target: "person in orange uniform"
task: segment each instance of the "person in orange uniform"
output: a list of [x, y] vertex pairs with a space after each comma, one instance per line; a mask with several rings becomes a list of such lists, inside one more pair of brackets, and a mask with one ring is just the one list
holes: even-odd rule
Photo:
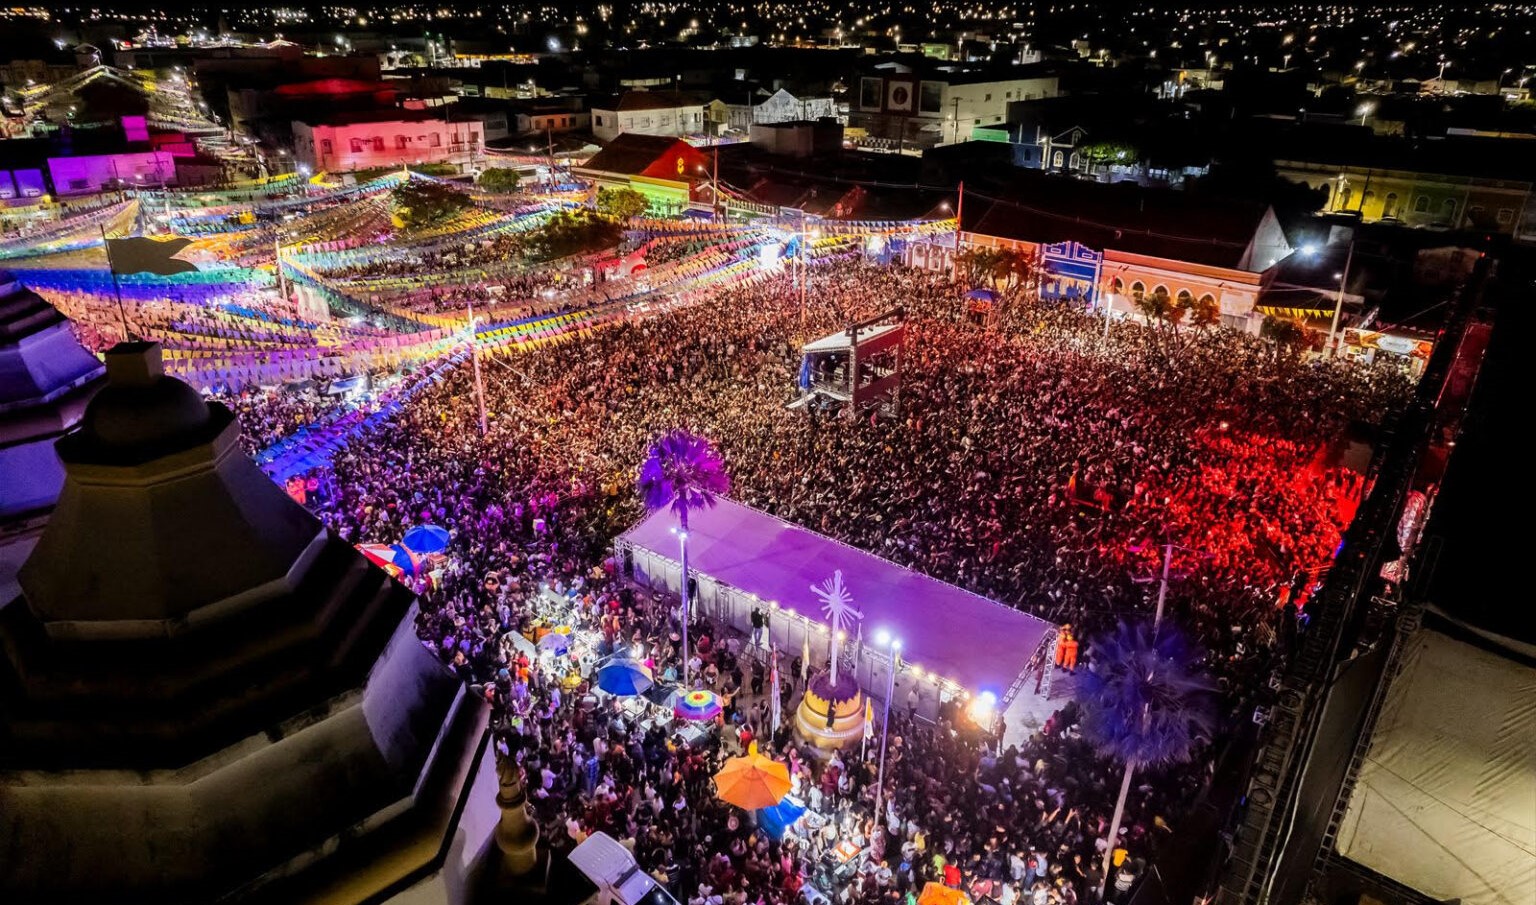
[[1072, 641], [1072, 628], [1070, 624], [1065, 624], [1061, 628], [1058, 634], [1054, 660], [1056, 667], [1064, 667], [1065, 663], [1066, 653], [1068, 643]]

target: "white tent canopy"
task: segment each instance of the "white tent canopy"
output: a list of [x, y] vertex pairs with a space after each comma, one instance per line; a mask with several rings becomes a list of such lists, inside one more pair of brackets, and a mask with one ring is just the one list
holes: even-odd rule
[[1465, 905], [1528, 905], [1536, 901], [1536, 668], [1425, 629], [1411, 640], [1403, 671], [1388, 693], [1338, 835], [1338, 852], [1354, 861], [1438, 900], [1458, 899]]

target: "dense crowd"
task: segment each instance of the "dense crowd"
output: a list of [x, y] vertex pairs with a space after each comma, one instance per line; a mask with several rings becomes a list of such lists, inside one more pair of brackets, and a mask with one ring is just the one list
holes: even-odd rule
[[[1408, 381], [1394, 372], [1288, 359], [1254, 338], [1218, 330], [1173, 347], [1166, 335], [1129, 324], [1111, 328], [1073, 308], [1010, 300], [989, 327], [972, 323], [946, 281], [923, 273], [844, 262], [817, 266], [805, 294], [783, 277], [720, 291], [695, 306], [484, 363], [491, 431], [480, 436], [469, 369], [464, 367], [348, 448], [311, 486], [310, 507], [353, 542], [392, 542], [418, 522], [450, 527], [453, 555], [433, 572], [417, 624], [424, 641], [493, 702], [499, 744], [523, 761], [546, 837], [559, 849], [601, 829], [631, 845], [641, 863], [692, 905], [790, 902], [817, 875], [826, 832], [798, 831], [777, 842], [713, 797], [708, 781], [721, 756], [749, 739], [792, 766], [799, 795], [873, 853], [865, 870], [839, 893], [851, 902], [899, 901], [935, 879], [1007, 905], [1071, 903], [1090, 894], [1119, 775], [1075, 736], [1072, 704], [1020, 746], [1003, 749], [950, 712], [931, 725], [895, 708], [886, 813], [874, 814], [873, 754], [821, 760], [767, 723], [761, 659], [750, 646], [697, 624], [699, 669], [732, 704], [714, 729], [720, 743], [689, 747], [616, 711], [578, 707], [587, 689], [531, 661], [507, 640], [530, 627], [551, 586], [574, 602], [573, 621], [613, 644], [640, 645], [662, 674], [676, 674], [679, 609], [633, 593], [603, 548], [641, 514], [632, 484], [649, 440], [678, 425], [710, 436], [721, 448], [739, 500], [1054, 621], [1073, 623], [1091, 661], [1093, 638], [1121, 616], [1148, 608], [1162, 542], [1184, 547], [1169, 598], [1170, 616], [1200, 640], [1228, 691], [1229, 717], [1279, 661], [1281, 606], [1300, 603], [1351, 514], [1360, 482], [1335, 463], [1334, 447], [1352, 420], [1376, 421], [1403, 401]], [[911, 313], [899, 418], [844, 418], [793, 410], [799, 344], [898, 302]], [[1131, 797], [1112, 890], [1128, 888], [1204, 777], [1205, 758], [1142, 783]], [[268, 437], [307, 415], [279, 402], [257, 400], [246, 408], [247, 430]]]

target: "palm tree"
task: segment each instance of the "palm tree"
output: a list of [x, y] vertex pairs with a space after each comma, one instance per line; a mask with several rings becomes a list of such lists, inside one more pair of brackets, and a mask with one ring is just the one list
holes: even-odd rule
[[688, 635], [690, 602], [688, 558], [688, 518], [691, 511], [712, 507], [718, 496], [729, 491], [729, 480], [719, 455], [707, 439], [682, 429], [674, 429], [663, 434], [652, 443], [639, 473], [638, 490], [647, 509], [654, 512], [669, 507], [677, 517], [680, 549], [682, 616], [682, 650], [684, 685], [690, 686]]
[[1125, 772], [1107, 838], [1099, 896], [1102, 900], [1132, 778], [1137, 769], [1189, 760], [1199, 742], [1211, 739], [1215, 720], [1214, 684], [1197, 664], [1201, 654], [1180, 633], [1144, 624], [1129, 625], [1122, 623], [1114, 634], [1094, 645], [1092, 662], [1079, 684], [1079, 702], [1083, 709], [1082, 733], [1099, 754], [1122, 762]]

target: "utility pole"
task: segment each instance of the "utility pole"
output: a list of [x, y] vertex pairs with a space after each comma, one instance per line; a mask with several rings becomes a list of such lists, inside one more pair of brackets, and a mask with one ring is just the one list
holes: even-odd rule
[[954, 123], [953, 128], [952, 143], [958, 143], [958, 131], [959, 127], [958, 110], [958, 105], [961, 99], [957, 97], [953, 99], [953, 119]]
[[805, 216], [802, 212], [800, 224], [800, 246], [798, 258], [799, 262], [800, 284], [800, 331], [802, 338], [805, 338], [807, 275], [806, 269], [807, 235]]
[[483, 437], [488, 433], [488, 423], [482, 376], [479, 355], [472, 298], [468, 304], [468, 336], [472, 358], [473, 371], [478, 408], [479, 425]]
[[282, 263], [280, 239], [280, 231], [274, 231], [274, 250], [275, 270], [280, 297], [286, 302], [288, 298], [284, 274], [282, 268]]
[[121, 293], [119, 281], [105, 227], [105, 222], [100, 227], [110, 273], [112, 278], [117, 306], [119, 311], [124, 335], [124, 342], [128, 341], [132, 338]]
[[720, 200], [720, 189], [718, 168], [719, 164], [718, 151], [718, 136], [712, 138], [713, 156], [712, 197], [714, 219], [718, 222], [721, 218], [723, 209]]
[[952, 281], [959, 290], [960, 284], [960, 260], [962, 236], [964, 188], [963, 180], [960, 180], [958, 188], [958, 197], [956, 210], [955, 250], [952, 265]]
[[1164, 555], [1159, 590], [1154, 618], [1153, 635], [1154, 643], [1158, 635], [1163, 616], [1170, 575], [1171, 561], [1174, 545], [1170, 542], [1164, 545]]
[[1352, 238], [1349, 246], [1344, 267], [1338, 289], [1335, 308], [1333, 314], [1328, 339], [1328, 358], [1337, 358], [1336, 336], [1341, 316], [1347, 282], [1349, 277], [1355, 243]]

